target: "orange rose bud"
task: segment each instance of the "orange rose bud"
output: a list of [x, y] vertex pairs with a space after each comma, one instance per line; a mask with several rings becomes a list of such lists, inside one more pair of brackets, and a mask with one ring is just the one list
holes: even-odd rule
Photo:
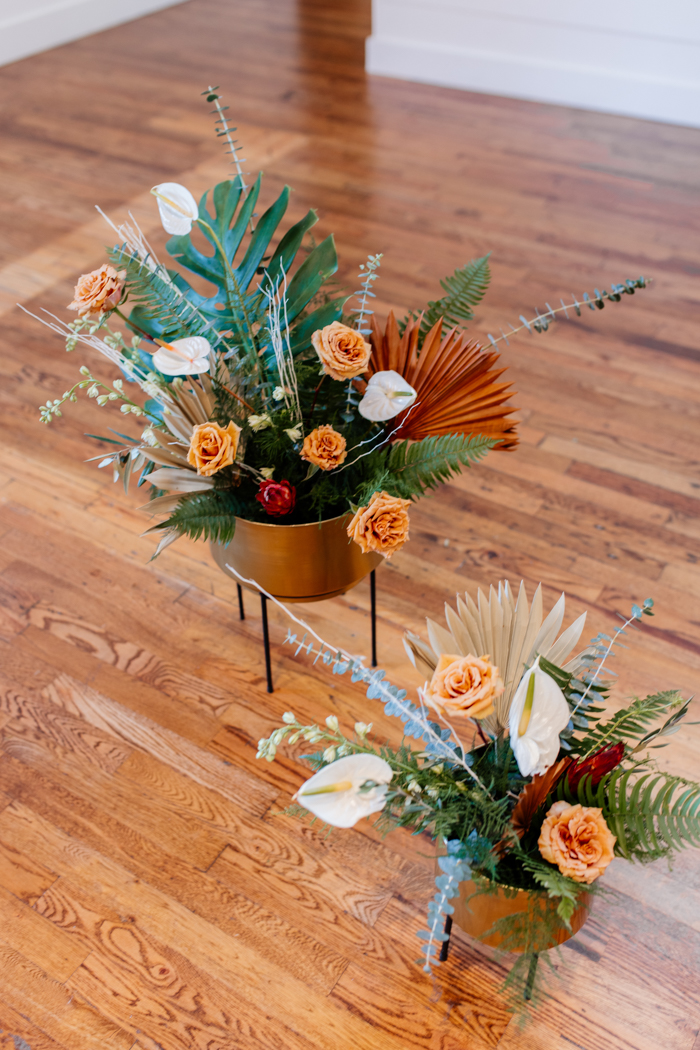
[[187, 459], [190, 465], [196, 468], [198, 474], [209, 477], [226, 466], [232, 465], [235, 460], [241, 428], [232, 421], [224, 428], [214, 421], [194, 426]]
[[105, 264], [98, 269], [80, 277], [74, 289], [74, 298], [67, 309], [76, 310], [80, 316], [91, 315], [98, 316], [115, 308], [121, 300], [126, 274], [125, 270], [117, 272], [112, 266]]
[[365, 554], [371, 551], [379, 553], [388, 559], [405, 544], [409, 536], [409, 520], [407, 508], [411, 505], [411, 501], [393, 497], [385, 492], [374, 493], [368, 505], [364, 507], [360, 507], [349, 524], [347, 530], [347, 535], [359, 545]]
[[366, 371], [372, 349], [360, 333], [337, 321], [335, 321], [312, 334], [312, 344], [318, 355], [325, 372], [333, 378], [340, 381], [353, 378]]
[[427, 704], [443, 715], [483, 719], [494, 712], [493, 700], [503, 692], [504, 686], [497, 668], [490, 663], [488, 656], [477, 657], [472, 655], [465, 656], [441, 654], [430, 684], [423, 694]]
[[343, 463], [347, 455], [345, 437], [336, 431], [329, 425], [323, 425], [311, 432], [304, 440], [300, 458], [326, 471], [331, 470]]
[[543, 823], [538, 841], [539, 850], [544, 859], [557, 866], [563, 875], [575, 881], [590, 884], [603, 873], [613, 858], [616, 838], [608, 828], [600, 808], [584, 807], [579, 804], [573, 806], [563, 800], [555, 803], [549, 810]]

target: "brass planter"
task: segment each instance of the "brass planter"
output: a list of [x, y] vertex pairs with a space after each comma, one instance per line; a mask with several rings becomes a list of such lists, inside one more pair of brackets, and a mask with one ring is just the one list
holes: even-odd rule
[[284, 602], [312, 602], [339, 595], [352, 588], [381, 563], [381, 555], [374, 553], [363, 554], [359, 546], [348, 538], [346, 529], [352, 515], [346, 514], [323, 522], [300, 525], [281, 525], [256, 522], [237, 518], [234, 538], [228, 546], [215, 543], [210, 544], [213, 558], [222, 571], [238, 582], [236, 576], [226, 567], [228, 563], [245, 578], [252, 579], [273, 596]]
[[[471, 936], [492, 947], [500, 947], [503, 939], [497, 932], [487, 937], [482, 936], [500, 919], [512, 915], [529, 911], [533, 920], [544, 911], [556, 912], [556, 903], [543, 892], [520, 890], [515, 891], [499, 886], [496, 893], [482, 893], [475, 897], [467, 905], [467, 899], [478, 890], [478, 885], [472, 880], [460, 883], [460, 897], [451, 902], [454, 907], [453, 922]], [[591, 903], [589, 895], [584, 895], [583, 900], [572, 916], [570, 931], [560, 924], [552, 938], [535, 944], [534, 950], [543, 951], [565, 942], [577, 933], [588, 918]]]

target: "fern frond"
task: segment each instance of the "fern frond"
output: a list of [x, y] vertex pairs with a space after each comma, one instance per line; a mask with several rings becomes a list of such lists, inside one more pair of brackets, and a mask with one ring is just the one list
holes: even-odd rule
[[566, 778], [558, 786], [557, 795], [586, 806], [600, 808], [611, 832], [616, 836], [616, 853], [628, 859], [654, 859], [690, 845], [700, 846], [700, 784], [657, 770], [640, 772], [641, 767], [635, 764], [631, 769], [619, 767], [603, 778], [596, 788], [592, 787], [590, 777], [584, 778], [573, 795], [568, 789]]
[[[423, 338], [441, 316], [445, 319], [445, 327], [464, 327], [464, 323], [473, 317], [473, 307], [479, 303], [484, 296], [490, 281], [489, 255], [471, 261], [463, 267], [455, 270], [454, 274], [440, 281], [441, 286], [447, 294], [439, 300], [428, 302], [421, 322], [420, 333]], [[418, 315], [414, 312], [400, 322], [399, 327], [402, 335], [409, 319]]]
[[[620, 740], [631, 742], [650, 741], [658, 734], [649, 732], [649, 728], [655, 721], [683, 704], [682, 696], [675, 690], [669, 690], [635, 700], [626, 708], [616, 713], [611, 719], [592, 728], [588, 734], [577, 742], [577, 751], [585, 757], [608, 743], [615, 743]], [[669, 721], [676, 721], [676, 711]], [[666, 726], [661, 726], [658, 730], [660, 734]], [[685, 704], [683, 714], [688, 709]]]
[[496, 443], [495, 439], [478, 434], [450, 434], [434, 437], [428, 437], [416, 442], [402, 441], [392, 445], [385, 468], [392, 477], [393, 484], [409, 495], [421, 495], [460, 472], [460, 468], [480, 461]]
[[158, 526], [159, 529], [176, 529], [179, 534], [186, 535], [195, 540], [202, 538], [214, 542], [228, 544], [235, 534], [236, 516], [244, 511], [244, 506], [235, 494], [228, 490], [214, 490], [185, 497], [172, 515]]
[[171, 339], [193, 335], [201, 335], [210, 329], [211, 323], [187, 298], [163, 268], [150, 269], [136, 252], [131, 253], [122, 245], [107, 250], [108, 257], [116, 270], [126, 270], [126, 284], [139, 326], [159, 337], [165, 334]]

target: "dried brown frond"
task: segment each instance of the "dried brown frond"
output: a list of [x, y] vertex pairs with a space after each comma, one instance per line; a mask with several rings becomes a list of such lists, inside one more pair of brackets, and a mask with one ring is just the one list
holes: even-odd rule
[[571, 757], [563, 757], [555, 763], [543, 775], [535, 775], [532, 780], [522, 791], [514, 808], [511, 819], [514, 830], [520, 839], [527, 832], [537, 811], [554, 788], [561, 777], [572, 762]]
[[517, 446], [516, 423], [511, 417], [516, 408], [507, 403], [513, 392], [512, 384], [496, 382], [506, 369], [493, 369], [499, 358], [497, 351], [486, 351], [459, 329], [453, 328], [443, 336], [440, 318], [420, 343], [421, 315], [408, 323], [402, 337], [392, 311], [383, 334], [373, 316], [371, 340], [373, 349], [368, 374], [389, 370], [397, 371], [418, 393], [414, 407], [396, 417], [396, 424], [405, 423], [399, 432], [399, 437], [414, 440], [447, 434], [480, 434], [497, 440], [496, 448], [509, 449]]

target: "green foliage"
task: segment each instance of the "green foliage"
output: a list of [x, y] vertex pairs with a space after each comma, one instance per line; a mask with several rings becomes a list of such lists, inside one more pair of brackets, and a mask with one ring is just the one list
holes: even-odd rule
[[385, 466], [392, 479], [393, 488], [406, 498], [419, 496], [460, 472], [460, 468], [480, 461], [495, 444], [496, 440], [477, 434], [466, 435], [456, 434], [424, 438], [417, 442], [402, 441], [391, 445]]
[[[592, 728], [585, 736], [577, 741], [576, 751], [584, 757], [609, 743], [615, 743], [620, 740], [646, 745], [657, 736], [672, 729], [677, 725], [678, 713], [682, 718], [688, 709], [677, 690], [670, 690], [650, 695], [642, 699], [636, 699], [626, 708], [616, 713], [611, 719]], [[648, 732], [650, 725], [666, 714], [676, 712], [667, 723], [650, 733]], [[677, 710], [682, 707], [682, 712]]]
[[126, 283], [133, 306], [130, 317], [132, 324], [160, 338], [171, 340], [190, 335], [201, 335], [208, 327], [208, 319], [198, 311], [173, 280], [173, 275], [162, 270], [152, 270], [144, 264], [137, 254], [131, 254], [121, 245], [107, 250], [108, 259], [117, 270], [126, 270]]
[[543, 861], [541, 857], [523, 855], [521, 861], [526, 871], [530, 872], [536, 884], [545, 891], [550, 899], [556, 900], [556, 914], [568, 930], [571, 928], [571, 919], [579, 903], [579, 899], [582, 891], [581, 884], [563, 875], [556, 867]]
[[175, 528], [182, 534], [196, 540], [203, 538], [210, 541], [228, 544], [232, 539], [235, 532], [236, 516], [244, 510], [243, 505], [232, 490], [214, 489], [207, 492], [185, 496], [172, 515], [158, 526], [161, 529]]
[[[447, 294], [438, 300], [428, 302], [420, 327], [421, 336], [425, 336], [439, 318], [443, 316], [446, 327], [464, 327], [464, 323], [473, 317], [473, 307], [477, 305], [485, 295], [490, 279], [489, 255], [471, 261], [463, 267], [455, 270], [454, 275], [445, 278], [439, 282]], [[400, 329], [402, 333], [408, 319], [416, 317], [418, 313], [414, 312], [400, 322]]]
[[575, 796], [570, 792], [566, 780], [560, 782], [557, 791], [558, 796], [583, 805], [601, 808], [608, 826], [617, 839], [615, 850], [617, 854], [626, 858], [655, 859], [690, 844], [700, 846], [700, 784], [657, 770], [642, 772], [644, 765], [636, 764], [630, 768], [617, 768], [601, 780], [595, 789], [587, 776], [579, 785]]
[[479, 435], [454, 434], [425, 438], [417, 442], [403, 441], [378, 449], [367, 457], [364, 468], [366, 476], [363, 482], [357, 487], [353, 502], [361, 505], [367, 502], [375, 492], [384, 490], [395, 496], [407, 499], [417, 498], [460, 472], [462, 466], [468, 466], [481, 460], [495, 443], [493, 439]]
[[[212, 297], [205, 297], [196, 292], [181, 278], [179, 282], [187, 299], [193, 303], [218, 331], [233, 330], [233, 340], [253, 352], [257, 328], [265, 325], [267, 308], [266, 292], [273, 292], [278, 282], [289, 275], [305, 234], [317, 221], [317, 214], [312, 210], [284, 234], [275, 249], [271, 251], [271, 242], [287, 209], [290, 191], [288, 186], [263, 214], [251, 233], [251, 220], [260, 191], [261, 176], [246, 194], [240, 177], [216, 185], [211, 194], [213, 213], [208, 209], [207, 193], [202, 197], [199, 207], [199, 228], [214, 250], [210, 256], [202, 252], [193, 243], [191, 234], [173, 237], [168, 243], [168, 251], [183, 266], [214, 284], [218, 290]], [[337, 257], [333, 237], [329, 236], [312, 250], [290, 279], [287, 288], [287, 318], [290, 324], [298, 318], [325, 281], [337, 270]], [[317, 318], [312, 321], [308, 316], [302, 319], [302, 333], [320, 326]], [[324, 309], [324, 317], [342, 312], [342, 300]], [[292, 325], [290, 339], [293, 345], [300, 343]], [[251, 283], [256, 276], [263, 278], [251, 288]], [[304, 333], [301, 342], [306, 346], [307, 339]]]

